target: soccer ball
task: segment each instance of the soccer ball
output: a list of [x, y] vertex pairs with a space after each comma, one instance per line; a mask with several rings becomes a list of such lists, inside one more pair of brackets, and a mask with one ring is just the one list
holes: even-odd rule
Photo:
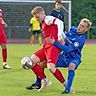
[[32, 64], [33, 66], [31, 58], [27, 57], [23, 57], [25, 58], [22, 58], [21, 62], [21, 66], [25, 69], [27, 70], [32, 68]]

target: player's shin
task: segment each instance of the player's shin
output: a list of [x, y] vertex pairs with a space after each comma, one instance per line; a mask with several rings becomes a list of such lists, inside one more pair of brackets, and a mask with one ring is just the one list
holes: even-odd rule
[[65, 91], [70, 92], [71, 90], [72, 83], [75, 75], [75, 71], [73, 70], [69, 70], [68, 73], [68, 80], [67, 84], [66, 89]]
[[48, 79], [44, 73], [43, 69], [38, 65], [37, 64], [35, 65], [31, 68], [34, 73], [42, 80], [43, 80], [42, 83], [41, 87], [38, 91], [42, 92], [40, 91], [42, 91], [48, 86], [52, 84]]
[[37, 64], [36, 64], [31, 68], [34, 73], [42, 80], [44, 78], [46, 78], [46, 74], [45, 76], [43, 69]]
[[[41, 80], [37, 75], [36, 78], [35, 84], [40, 85], [41, 85]], [[44, 72], [44, 67], [43, 70]]]
[[57, 80], [59, 80], [63, 85], [65, 81], [65, 80], [61, 72], [57, 69], [56, 70], [53, 74]]
[[52, 63], [48, 63], [47, 66], [50, 71], [55, 77], [55, 78], [61, 82], [63, 85], [65, 81], [65, 80], [62, 74], [59, 69], [56, 69], [55, 65]]
[[7, 47], [6, 49], [2, 49], [2, 52], [3, 62], [6, 62], [7, 60]]
[[35, 35], [32, 35], [31, 38], [30, 43], [33, 44], [35, 40]]
[[36, 78], [35, 84], [40, 85], [41, 85], [41, 80], [37, 75]]

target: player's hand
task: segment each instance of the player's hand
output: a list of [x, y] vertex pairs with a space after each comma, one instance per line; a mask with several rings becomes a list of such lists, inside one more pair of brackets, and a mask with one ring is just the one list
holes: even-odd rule
[[3, 28], [7, 28], [7, 22], [6, 24], [4, 21]]
[[33, 31], [32, 30], [32, 28], [29, 28], [29, 32]]
[[2, 18], [2, 24], [3, 28], [7, 28], [7, 23], [5, 23], [5, 22]]
[[63, 40], [59, 41], [60, 44], [65, 45], [65, 41], [61, 41]]
[[56, 41], [54, 40], [56, 39], [48, 37], [46, 38], [45, 39], [46, 43], [51, 43], [52, 44]]

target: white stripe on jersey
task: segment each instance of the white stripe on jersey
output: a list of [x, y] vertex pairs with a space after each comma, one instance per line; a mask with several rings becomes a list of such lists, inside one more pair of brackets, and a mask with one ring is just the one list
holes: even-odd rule
[[52, 16], [46, 16], [44, 20], [46, 21], [44, 22], [48, 25], [51, 25], [53, 22], [55, 18], [56, 18], [55, 22], [53, 23], [57, 25], [58, 29], [58, 40], [60, 40], [64, 41], [64, 38], [66, 38], [66, 36], [64, 32], [63, 33], [64, 26], [63, 22], [57, 18]]
[[64, 26], [63, 22], [61, 20], [57, 19], [56, 18], [55, 24], [57, 24], [58, 28], [58, 40], [60, 40], [64, 41], [64, 38], [66, 38], [66, 36], [64, 32], [63, 33]]
[[51, 25], [53, 22], [55, 18], [56, 17], [50, 16], [46, 16], [44, 20], [45, 20], [45, 22], [47, 25]]

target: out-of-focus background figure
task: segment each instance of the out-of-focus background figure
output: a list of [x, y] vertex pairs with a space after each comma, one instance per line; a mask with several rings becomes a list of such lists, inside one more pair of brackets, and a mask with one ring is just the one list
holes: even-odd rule
[[29, 32], [33, 33], [32, 34], [31, 38], [30, 39], [30, 43], [33, 44], [35, 43], [35, 38], [37, 34], [38, 42], [41, 46], [42, 42], [42, 35], [41, 28], [40, 24], [37, 19], [33, 16], [30, 20], [30, 25]]
[[61, 0], [56, 0], [54, 6], [53, 10], [52, 10], [50, 15], [51, 15], [58, 18], [62, 21], [64, 22], [64, 33], [66, 29], [65, 30], [65, 26], [64, 15], [64, 11], [61, 10], [62, 6], [62, 4]]
[[7, 48], [6, 44], [7, 44], [6, 36], [4, 32], [4, 28], [7, 28], [7, 25], [3, 19], [2, 13], [2, 9], [0, 9], [0, 43], [2, 50], [2, 54], [3, 64], [3, 68], [6, 69], [10, 69], [11, 68], [7, 63]]

